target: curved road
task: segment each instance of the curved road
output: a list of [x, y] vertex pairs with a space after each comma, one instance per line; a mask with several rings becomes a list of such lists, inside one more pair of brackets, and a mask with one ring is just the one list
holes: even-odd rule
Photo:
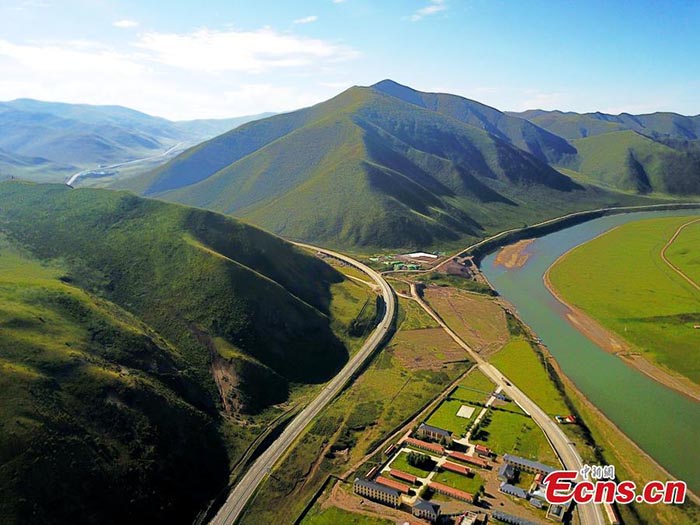
[[668, 249], [680, 234], [687, 226], [700, 222], [700, 219], [694, 219], [680, 226], [661, 251], [661, 257], [666, 264], [679, 275], [683, 278], [692, 286], [700, 292], [700, 285], [699, 285], [679, 268], [672, 263], [666, 256], [666, 252]]
[[[459, 345], [472, 357], [481, 371], [498, 386], [502, 388], [503, 392], [519, 405], [535, 422], [543, 431], [563, 464], [565, 469], [579, 471], [583, 466], [583, 462], [575, 447], [556, 422], [552, 419], [533, 401], [523, 392], [504, 377], [502, 373], [494, 366], [486, 361], [455, 333], [442, 319], [418, 294], [415, 285], [411, 283], [411, 293], [413, 297], [421, 306], [450, 336]], [[582, 525], [605, 525], [606, 522], [599, 506], [589, 504], [578, 506], [580, 521]]]
[[294, 243], [298, 246], [320, 252], [352, 265], [370, 276], [380, 288], [385, 304], [385, 315], [381, 321], [365, 342], [361, 349], [351, 358], [345, 366], [323, 389], [292, 421], [279, 436], [255, 461], [249, 468], [246, 473], [236, 484], [223, 505], [210, 523], [214, 525], [231, 525], [235, 523], [259, 485], [275, 464], [295, 441], [310, 422], [318, 415], [349, 381], [384, 340], [389, 331], [396, 312], [396, 305], [393, 291], [387, 282], [376, 272], [367, 266], [347, 256], [328, 250], [300, 243]]

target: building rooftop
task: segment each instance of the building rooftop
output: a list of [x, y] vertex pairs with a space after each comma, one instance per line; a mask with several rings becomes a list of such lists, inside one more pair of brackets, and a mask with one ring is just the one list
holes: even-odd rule
[[539, 462], [516, 456], [515, 456], [506, 453], [503, 457], [504, 461], [516, 465], [528, 467], [537, 470], [544, 471], [542, 472], [550, 473], [556, 470], [555, 468], [545, 464]]
[[414, 446], [419, 448], [423, 448], [427, 450], [435, 452], [441, 455], [444, 454], [444, 447], [436, 443], [432, 443], [420, 440], [413, 438], [406, 438], [406, 443]]
[[408, 482], [412, 484], [416, 483], [417, 479], [417, 476], [395, 469], [390, 469], [390, 475], [397, 478]]
[[452, 451], [448, 453], [449, 457], [465, 462], [473, 464], [479, 466], [484, 467], [488, 467], [489, 463], [487, 460], [477, 457], [467, 455], [459, 452]]
[[435, 490], [456, 498], [471, 501], [473, 501], [474, 497], [472, 494], [437, 482], [430, 482], [429, 487]]
[[452, 433], [452, 432], [441, 428], [426, 424], [427, 423], [421, 423], [419, 426], [419, 430], [427, 430], [434, 433], [445, 436], [446, 437], [451, 437]]
[[527, 519], [512, 515], [499, 511], [494, 511], [492, 515], [494, 519], [506, 523], [514, 525], [537, 525], [537, 524]]
[[421, 510], [424, 510], [432, 512], [439, 512], [440, 505], [428, 502], [422, 499], [419, 499], [414, 503], [413, 508]]
[[515, 476], [515, 471], [514, 466], [508, 463], [503, 463], [499, 468], [498, 472], [498, 476], [502, 476], [511, 479]]
[[400, 492], [408, 493], [411, 488], [407, 485], [399, 482], [382, 476], [378, 476], [375, 481], [380, 484], [394, 489]]
[[527, 499], [528, 494], [525, 490], [519, 487], [503, 482], [500, 486], [500, 491], [509, 495], [524, 499]]
[[450, 471], [467, 476], [471, 472], [470, 468], [465, 466], [456, 464], [448, 461], [445, 461], [441, 466], [442, 469]]
[[388, 495], [396, 498], [400, 497], [400, 492], [397, 490], [364, 478], [356, 478], [354, 484], [368, 489], [375, 490], [382, 492]]

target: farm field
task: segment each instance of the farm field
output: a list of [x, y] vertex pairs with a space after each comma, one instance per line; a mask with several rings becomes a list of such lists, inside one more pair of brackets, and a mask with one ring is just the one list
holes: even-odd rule
[[447, 325], [469, 344], [473, 349], [483, 355], [491, 354], [497, 351], [508, 341], [509, 331], [505, 313], [494, 298], [445, 287], [430, 287], [425, 289], [425, 299], [437, 312]]
[[[553, 286], [563, 299], [582, 310], [631, 345], [631, 351], [640, 353], [654, 363], [683, 375], [696, 384], [700, 384], [700, 355], [694, 352], [700, 342], [700, 330], [694, 328], [700, 321], [700, 293], [661, 259], [661, 251], [679, 227], [695, 218], [689, 216], [651, 219], [625, 224], [571, 251], [550, 269], [550, 279]], [[696, 279], [698, 275], [700, 227], [693, 225], [684, 229], [667, 251], [668, 258]]]

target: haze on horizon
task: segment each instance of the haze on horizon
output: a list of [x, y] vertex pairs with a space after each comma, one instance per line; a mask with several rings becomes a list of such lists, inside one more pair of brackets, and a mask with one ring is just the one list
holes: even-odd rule
[[700, 3], [639, 1], [634, 3], [532, 1], [528, 3], [480, 0], [389, 0], [380, 3], [367, 0], [304, 0], [294, 3], [279, 1], [233, 5], [223, 0], [215, 0], [202, 5], [130, 0], [1, 0], [0, 12], [4, 24], [0, 33], [0, 100], [25, 98], [76, 103], [121, 105], [171, 119], [216, 118], [291, 110], [324, 100], [353, 85], [369, 85], [387, 77], [421, 90], [449, 92], [480, 101], [503, 110], [550, 109], [584, 112], [590, 111], [644, 113], [666, 110], [689, 115], [700, 114], [700, 72], [693, 66], [700, 50]]

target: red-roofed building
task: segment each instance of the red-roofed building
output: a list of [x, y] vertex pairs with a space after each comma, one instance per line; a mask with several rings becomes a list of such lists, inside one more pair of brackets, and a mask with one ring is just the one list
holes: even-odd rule
[[441, 466], [442, 469], [450, 471], [466, 476], [471, 473], [471, 468], [461, 465], [460, 465], [446, 461]]
[[467, 455], [459, 452], [452, 451], [447, 454], [451, 458], [471, 464], [472, 464], [481, 468], [490, 468], [490, 463], [486, 460], [472, 456]]
[[445, 495], [449, 497], [470, 503], [474, 503], [474, 496], [471, 494], [464, 491], [459, 490], [437, 482], [431, 482], [429, 485], [430, 489], [437, 493]]
[[493, 451], [489, 448], [479, 444], [475, 444], [475, 451], [478, 455], [483, 456], [491, 456], [492, 452]]
[[404, 472], [396, 469], [390, 469], [390, 475], [398, 479], [400, 479], [411, 484], [416, 484], [417, 480], [417, 476], [410, 474]]
[[413, 438], [406, 438], [405, 442], [410, 445], [419, 448], [435, 453], [439, 455], [443, 455], [445, 451], [441, 445], [435, 443], [431, 443]]
[[375, 480], [375, 482], [388, 487], [400, 491], [398, 492], [408, 493], [410, 489], [409, 486], [391, 479], [382, 476], [378, 476]]

